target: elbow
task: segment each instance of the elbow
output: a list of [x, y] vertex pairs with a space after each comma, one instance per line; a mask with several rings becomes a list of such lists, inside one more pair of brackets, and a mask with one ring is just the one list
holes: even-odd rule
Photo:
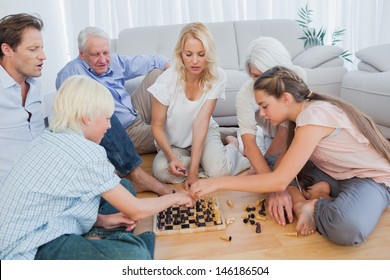
[[249, 149], [248, 145], [244, 145], [243, 150], [243, 154], [246, 155], [250, 155], [250, 147]]
[[142, 213], [138, 214], [137, 212], [137, 214], [133, 214], [130, 218], [135, 221], [139, 221], [143, 219], [144, 217], [145, 219], [145, 215], [140, 214]]

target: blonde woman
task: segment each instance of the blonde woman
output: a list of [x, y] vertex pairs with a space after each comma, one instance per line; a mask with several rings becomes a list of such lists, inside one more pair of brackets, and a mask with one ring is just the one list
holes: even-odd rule
[[[172, 205], [181, 204], [192, 205], [192, 200], [187, 193], [182, 192], [154, 198], [139, 199], [134, 196], [134, 189], [127, 180], [121, 180], [114, 172], [114, 167], [108, 162], [105, 150], [99, 144], [110, 124], [110, 118], [114, 110], [114, 101], [109, 91], [101, 84], [85, 76], [73, 76], [64, 82], [56, 96], [54, 106], [55, 116], [50, 128], [32, 142], [21, 157], [15, 163], [0, 187], [0, 233], [2, 237], [0, 241], [0, 259], [152, 259], [154, 251], [154, 234], [150, 231], [137, 236], [131, 233], [139, 220], [167, 208]], [[93, 226], [97, 227], [92, 236], [88, 234]]]
[[256, 102], [260, 107], [260, 113], [275, 126], [287, 120], [290, 122], [287, 144], [288, 149], [274, 172], [237, 178], [233, 177], [223, 177], [197, 181], [191, 188], [192, 196], [202, 196], [221, 189], [237, 190], [263, 193], [281, 191], [295, 178], [309, 159], [315, 164], [311, 168], [303, 168], [304, 175], [312, 177], [316, 181], [326, 181], [327, 185], [317, 185], [316, 193], [325, 192], [329, 197], [321, 198], [312, 194], [307, 201], [297, 188], [291, 193], [294, 206], [294, 212], [298, 218], [296, 229], [303, 235], [311, 234], [317, 231], [330, 240], [338, 244], [349, 245], [359, 244], [365, 241], [376, 225], [382, 213], [390, 204], [390, 144], [371, 119], [349, 104], [341, 100], [311, 92], [303, 80], [292, 71], [283, 67], [275, 67], [263, 73], [254, 85]]
[[[152, 131], [159, 148], [158, 152], [153, 163], [153, 173], [155, 177], [164, 182], [171, 183], [180, 183], [184, 181], [186, 189], [197, 181], [199, 176], [213, 177], [227, 175], [235, 175], [249, 167], [249, 162], [234, 145], [223, 145], [220, 136], [217, 123], [213, 120], [212, 115], [218, 99], [225, 96], [226, 75], [222, 69], [217, 66], [217, 57], [215, 45], [211, 33], [203, 23], [191, 23], [182, 28], [174, 53], [174, 62], [172, 67], [164, 72], [149, 89], [152, 95]], [[200, 166], [204, 171], [200, 173]]]

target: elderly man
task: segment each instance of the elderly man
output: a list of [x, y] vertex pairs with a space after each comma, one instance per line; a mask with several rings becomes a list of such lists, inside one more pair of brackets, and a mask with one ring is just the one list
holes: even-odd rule
[[[114, 53], [110, 53], [110, 41], [108, 35], [102, 29], [95, 27], [87, 27], [79, 33], [78, 40], [79, 56], [70, 62], [58, 73], [56, 83], [57, 89], [69, 77], [75, 75], [86, 75], [96, 80], [106, 86], [110, 91], [115, 101], [115, 114], [135, 146], [139, 154], [148, 153], [156, 151], [154, 140], [151, 130], [151, 97], [147, 90], [148, 87], [153, 84], [155, 80], [162, 71], [169, 67], [168, 58], [160, 55], [146, 55], [124, 56]], [[126, 92], [125, 85], [126, 81], [142, 75], [147, 75], [134, 93], [130, 94]], [[105, 136], [114, 142], [116, 139], [109, 133]]]

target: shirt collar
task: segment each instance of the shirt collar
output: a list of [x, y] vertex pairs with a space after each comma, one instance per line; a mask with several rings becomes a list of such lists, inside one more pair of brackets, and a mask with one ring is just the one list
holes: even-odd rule
[[[17, 83], [8, 73], [3, 67], [4, 66], [0, 65], [0, 81], [3, 85], [4, 88], [10, 88], [16, 85], [17, 85]], [[27, 83], [28, 83], [31, 85], [35, 85], [36, 81], [36, 79], [31, 77], [26, 79]]]
[[4, 66], [0, 65], [0, 82], [2, 83], [4, 88], [8, 88], [13, 87], [16, 83], [16, 82], [8, 73], [3, 67]]
[[97, 77], [99, 77], [112, 76], [113, 72], [113, 71], [109, 66], [106, 72], [100, 75], [99, 75], [79, 56], [78, 55], [77, 59], [83, 66], [89, 72], [93, 75]]

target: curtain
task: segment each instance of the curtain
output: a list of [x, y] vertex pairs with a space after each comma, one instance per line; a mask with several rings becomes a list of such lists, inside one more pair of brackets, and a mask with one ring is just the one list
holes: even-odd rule
[[[390, 43], [390, 34], [386, 29], [390, 24], [390, 1], [380, 0], [240, 0], [33, 0], [0, 0], [0, 18], [7, 14], [23, 12], [40, 14], [45, 23], [45, 28], [43, 32], [47, 60], [44, 65], [42, 80], [44, 92], [48, 93], [54, 90], [55, 75], [64, 64], [78, 55], [77, 42], [77, 36], [80, 30], [88, 25], [97, 26], [105, 30], [112, 38], [116, 38], [119, 32], [123, 29], [129, 27], [164, 25], [193, 22], [194, 21], [211, 22], [260, 19], [276, 19], [283, 18], [298, 20], [297, 10], [307, 4], [313, 11], [311, 26], [316, 28], [325, 27], [328, 31], [325, 40], [326, 45], [331, 43], [330, 34], [338, 27], [346, 29], [346, 34], [338, 45], [353, 54], [358, 50], [365, 47], [385, 43]], [[356, 60], [354, 64], [346, 63], [347, 68], [352, 69], [356, 64]], [[350, 58], [354, 60], [354, 54]]]

